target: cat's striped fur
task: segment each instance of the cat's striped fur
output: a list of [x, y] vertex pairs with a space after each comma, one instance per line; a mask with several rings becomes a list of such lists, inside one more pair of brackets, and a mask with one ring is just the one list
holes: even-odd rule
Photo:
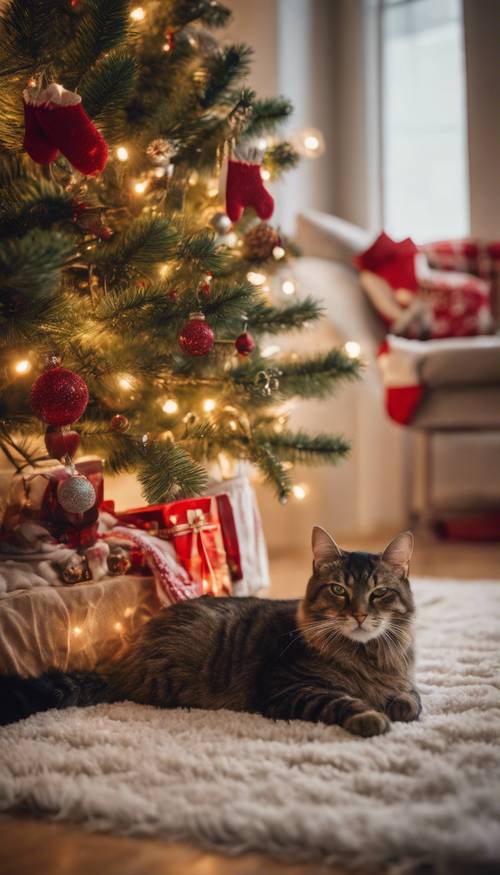
[[340, 725], [351, 732], [365, 736], [384, 733], [392, 720], [414, 720], [420, 712], [420, 701], [413, 682], [413, 603], [407, 573], [413, 538], [407, 532], [393, 541], [382, 555], [341, 551], [324, 531], [316, 526], [313, 532], [314, 569], [303, 600], [271, 600], [252, 598], [202, 598], [174, 605], [155, 616], [140, 632], [123, 659], [102, 673], [49, 673], [37, 679], [0, 678], [0, 722], [12, 722], [38, 710], [128, 699], [161, 707], [191, 707], [255, 712], [274, 719], [300, 719]]

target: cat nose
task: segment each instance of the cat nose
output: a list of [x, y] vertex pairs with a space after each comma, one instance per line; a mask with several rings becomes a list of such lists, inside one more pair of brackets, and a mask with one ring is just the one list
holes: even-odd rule
[[353, 615], [356, 620], [357, 621], [359, 626], [361, 626], [366, 618], [367, 617], [367, 613], [355, 613]]

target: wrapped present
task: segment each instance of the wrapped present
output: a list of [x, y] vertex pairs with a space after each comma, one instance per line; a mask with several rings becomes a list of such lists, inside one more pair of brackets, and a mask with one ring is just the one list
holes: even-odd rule
[[242, 576], [239, 546], [230, 499], [226, 494], [182, 500], [163, 505], [157, 505], [133, 509], [115, 514], [120, 524], [142, 529], [153, 535], [173, 542], [177, 557], [192, 579], [201, 584], [202, 592], [217, 595], [229, 595], [232, 591], [232, 582], [240, 580]]
[[21, 523], [28, 521], [38, 523], [46, 529], [59, 541], [75, 548], [84, 548], [92, 545], [97, 540], [98, 516], [98, 508], [103, 500], [103, 461], [97, 458], [89, 458], [77, 462], [75, 466], [77, 473], [84, 475], [91, 482], [96, 494], [96, 504], [84, 513], [74, 513], [64, 510], [57, 499], [57, 491], [59, 484], [70, 476], [68, 469], [63, 465], [51, 461], [36, 467], [27, 467], [13, 477], [10, 488], [2, 526], [2, 537], [7, 540]]

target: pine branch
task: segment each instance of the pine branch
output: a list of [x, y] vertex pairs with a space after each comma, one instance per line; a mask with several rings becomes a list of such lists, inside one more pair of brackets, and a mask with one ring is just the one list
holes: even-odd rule
[[72, 87], [77, 84], [80, 78], [101, 56], [124, 43], [127, 39], [129, 28], [129, 0], [86, 0], [86, 4], [74, 37], [63, 56], [63, 62], [68, 72], [67, 87]]
[[[272, 364], [279, 378], [279, 394], [283, 397], [290, 397], [294, 396], [307, 398], [314, 397], [323, 398], [330, 394], [339, 383], [354, 379], [359, 376], [361, 368], [359, 361], [350, 358], [338, 348], [333, 350], [308, 357], [282, 359]], [[253, 356], [251, 361], [232, 369], [229, 373], [230, 378], [243, 388], [255, 401], [261, 404], [272, 403], [272, 398], [264, 398], [256, 382], [258, 372], [271, 366], [269, 360]]]
[[283, 430], [278, 432], [273, 429], [254, 430], [253, 434], [254, 440], [266, 442], [272, 449], [275, 455], [282, 459], [296, 464], [317, 465], [328, 463], [334, 464], [347, 455], [350, 449], [350, 442], [341, 436], [333, 436], [325, 434], [310, 435], [301, 430], [295, 432], [288, 430]]
[[139, 469], [138, 478], [142, 486], [147, 501], [151, 504], [166, 502], [175, 498], [197, 496], [206, 489], [208, 478], [205, 468], [190, 457], [186, 450], [172, 441], [166, 441], [161, 443], [155, 443], [146, 449], [144, 461]]
[[89, 262], [104, 270], [110, 282], [122, 287], [127, 279], [134, 275], [145, 276], [153, 276], [158, 262], [166, 260], [174, 253], [177, 242], [177, 233], [167, 220], [154, 216], [141, 216], [131, 222], [129, 228], [114, 237], [112, 241], [104, 243], [85, 256]]
[[199, 103], [205, 110], [214, 105], [217, 101], [222, 102], [230, 96], [226, 93], [230, 87], [235, 85], [237, 81], [248, 74], [251, 59], [253, 52], [248, 46], [241, 44], [227, 47], [220, 53], [211, 58], [206, 68], [207, 78], [203, 86], [202, 92], [199, 97]]
[[291, 102], [283, 97], [276, 97], [254, 101], [251, 114], [242, 134], [242, 138], [257, 137], [263, 134], [272, 132], [291, 115], [293, 108]]
[[74, 214], [74, 198], [59, 186], [42, 178], [32, 177], [25, 179], [19, 179], [11, 185], [4, 188], [2, 201], [0, 203], [0, 236], [13, 234], [20, 235], [25, 233], [30, 229], [40, 228], [46, 229], [57, 223], [70, 221]]
[[184, 27], [188, 24], [196, 20], [200, 20], [209, 27], [218, 28], [226, 26], [232, 14], [230, 10], [221, 3], [216, 0], [175, 0], [171, 5], [169, 17], [170, 26], [174, 28], [179, 27]]
[[320, 319], [323, 313], [323, 307], [311, 297], [307, 295], [304, 299], [282, 307], [274, 307], [260, 300], [253, 304], [247, 311], [248, 319], [252, 330], [256, 333], [278, 334], [284, 331], [297, 330], [303, 328], [305, 323], [316, 321]]
[[85, 109], [88, 114], [101, 129], [108, 141], [117, 142], [125, 135], [126, 129], [124, 108], [131, 95], [135, 80], [136, 72], [136, 65], [132, 56], [125, 49], [115, 49], [97, 61], [84, 76], [80, 84], [80, 91]]

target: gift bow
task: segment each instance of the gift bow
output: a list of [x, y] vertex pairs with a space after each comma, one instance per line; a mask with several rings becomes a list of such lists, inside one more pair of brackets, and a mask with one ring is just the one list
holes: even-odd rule
[[[216, 595], [220, 589], [217, 580], [217, 576], [210, 558], [210, 545], [206, 543], [204, 535], [209, 531], [217, 530], [217, 524], [207, 520], [204, 512], [199, 508], [186, 510], [186, 522], [173, 525], [167, 529], [159, 532], [159, 536], [169, 538], [181, 535], [192, 534], [190, 564], [190, 572], [193, 576], [194, 569], [198, 569], [202, 580], [204, 594], [210, 593]], [[203, 564], [207, 573], [206, 577], [202, 575]]]

